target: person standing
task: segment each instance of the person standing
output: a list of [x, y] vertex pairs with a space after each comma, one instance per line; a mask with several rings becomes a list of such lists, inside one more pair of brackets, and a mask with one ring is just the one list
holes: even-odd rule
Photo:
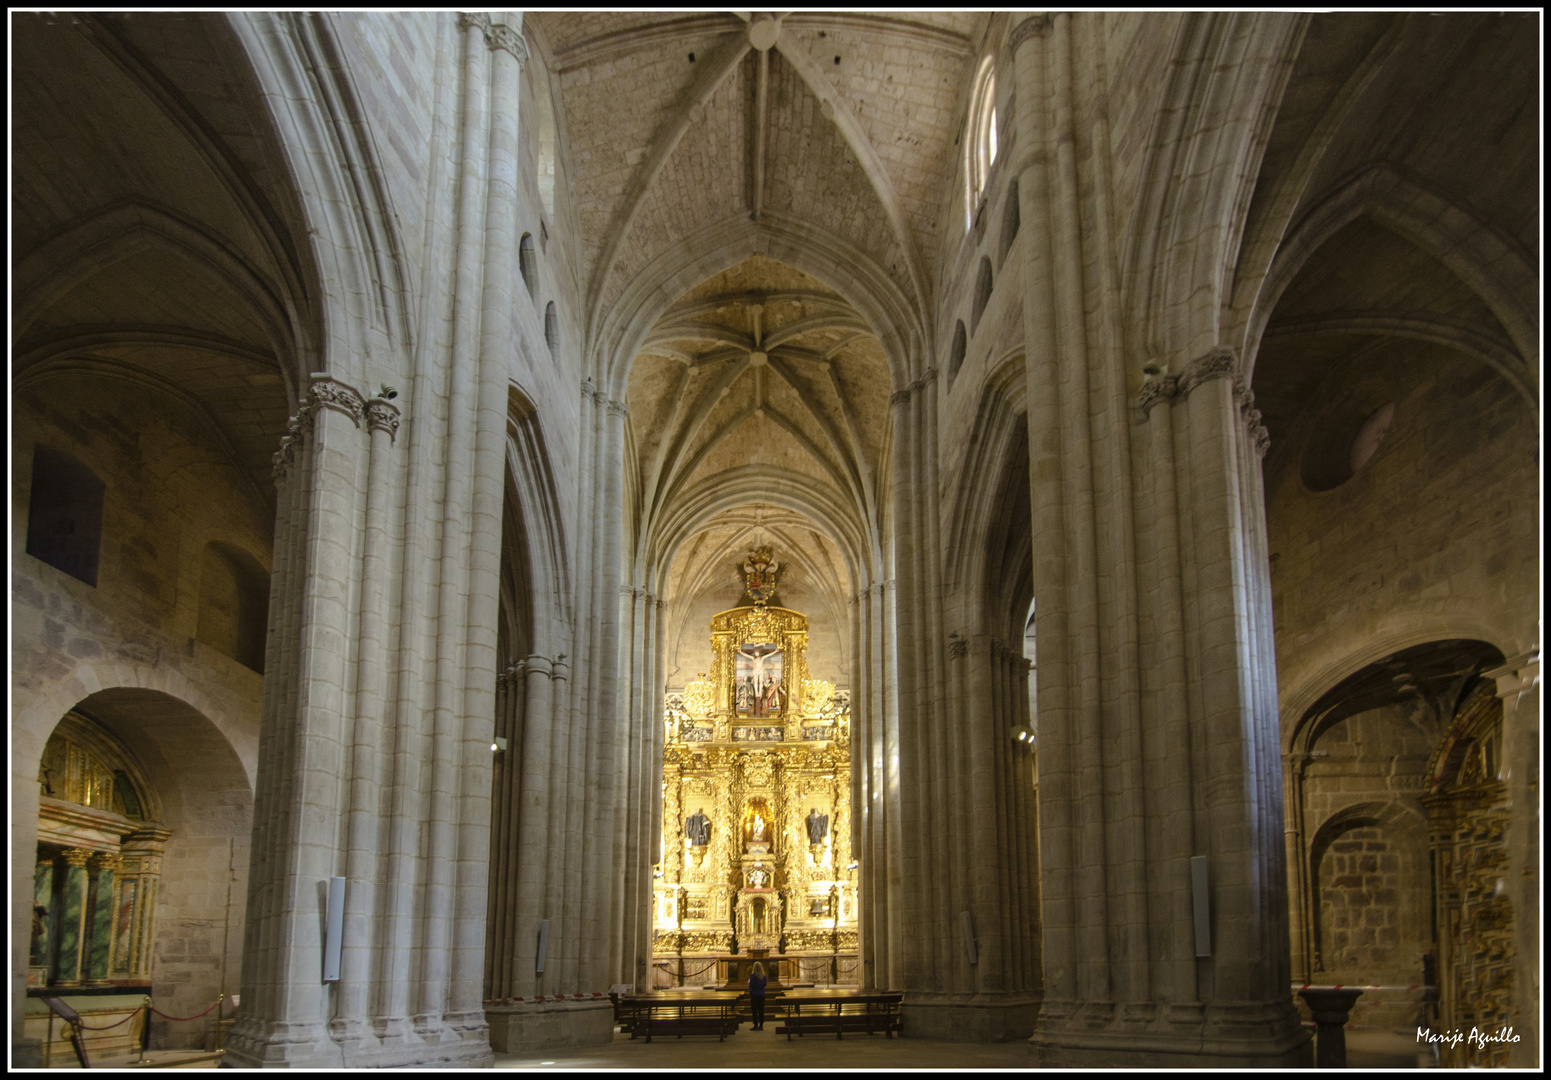
[[755, 962], [748, 982], [752, 1013], [752, 1030], [762, 1030], [764, 1023], [765, 993], [768, 980], [761, 962]]

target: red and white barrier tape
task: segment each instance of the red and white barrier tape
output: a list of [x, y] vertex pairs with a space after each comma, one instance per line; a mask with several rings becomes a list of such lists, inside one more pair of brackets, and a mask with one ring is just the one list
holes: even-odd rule
[[1332, 984], [1327, 985], [1305, 984], [1291, 984], [1295, 990], [1348, 990], [1371, 991], [1399, 991], [1436, 990], [1436, 987], [1418, 984], [1408, 986], [1384, 985]]

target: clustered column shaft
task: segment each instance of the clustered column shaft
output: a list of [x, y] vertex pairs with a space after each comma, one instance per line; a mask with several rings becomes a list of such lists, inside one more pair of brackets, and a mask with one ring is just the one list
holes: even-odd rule
[[[1119, 329], [1122, 302], [1114, 272], [1100, 16], [1058, 14], [1027, 19], [1012, 32], [1020, 103], [1017, 132], [1034, 563], [1040, 649], [1039, 752], [1045, 991], [1034, 1042], [1047, 1062], [1092, 1060], [1062, 1055], [1132, 1049], [1275, 1057], [1301, 1038], [1286, 993], [1286, 929], [1279, 759], [1258, 459], [1265, 443], [1248, 396], [1236, 390], [1231, 353], [1211, 352], [1162, 389], [1145, 387], [1136, 402]], [[1195, 958], [1189, 859], [1209, 857], [1212, 958]]]

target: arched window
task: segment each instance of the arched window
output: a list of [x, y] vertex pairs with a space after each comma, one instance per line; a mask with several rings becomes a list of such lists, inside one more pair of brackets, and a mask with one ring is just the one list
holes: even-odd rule
[[261, 675], [264, 669], [270, 578], [268, 572], [248, 553], [234, 546], [218, 541], [211, 541], [205, 546], [201, 567], [197, 639]]
[[38, 444], [34, 453], [26, 543], [26, 553], [95, 588], [97, 583], [104, 484], [89, 468], [69, 454]]
[[544, 213], [549, 220], [555, 220], [555, 193], [557, 174], [557, 142], [555, 113], [547, 71], [542, 65], [524, 64], [524, 79], [531, 79], [534, 93], [532, 97], [538, 116], [537, 184]]
[[560, 360], [560, 331], [555, 303], [551, 300], [546, 307], [544, 321], [545, 338], [553, 361], [558, 365]]
[[519, 251], [519, 271], [533, 301], [537, 303], [538, 279], [537, 260], [533, 238], [531, 233], [524, 233], [520, 240]]
[[995, 103], [995, 82], [993, 58], [988, 54], [982, 61], [976, 75], [967, 126], [967, 136], [965, 140], [966, 162], [966, 229], [972, 227], [984, 193], [991, 166], [995, 160], [997, 152], [997, 129]]
[[1008, 185], [1008, 193], [1004, 210], [999, 248], [998, 267], [1002, 266], [1014, 243], [1020, 224], [1019, 191], [1017, 181], [1015, 177]]
[[948, 385], [950, 390], [966, 356], [967, 348], [967, 337], [963, 320], [957, 320], [955, 328], [951, 348], [948, 367], [949, 379]]
[[971, 335], [977, 332], [979, 322], [991, 296], [993, 285], [993, 276], [989, 258], [981, 257], [976, 281], [972, 307], [970, 331]]

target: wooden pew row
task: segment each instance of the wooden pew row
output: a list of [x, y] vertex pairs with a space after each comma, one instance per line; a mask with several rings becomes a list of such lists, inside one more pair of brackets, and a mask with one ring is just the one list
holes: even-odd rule
[[837, 1038], [842, 1038], [845, 1032], [870, 1034], [883, 1033], [888, 1039], [901, 1030], [900, 1008], [902, 992], [862, 994], [788, 995], [772, 1003], [785, 1017], [785, 1023], [776, 1028], [776, 1034], [786, 1034], [789, 1040], [794, 1035], [834, 1033]]

